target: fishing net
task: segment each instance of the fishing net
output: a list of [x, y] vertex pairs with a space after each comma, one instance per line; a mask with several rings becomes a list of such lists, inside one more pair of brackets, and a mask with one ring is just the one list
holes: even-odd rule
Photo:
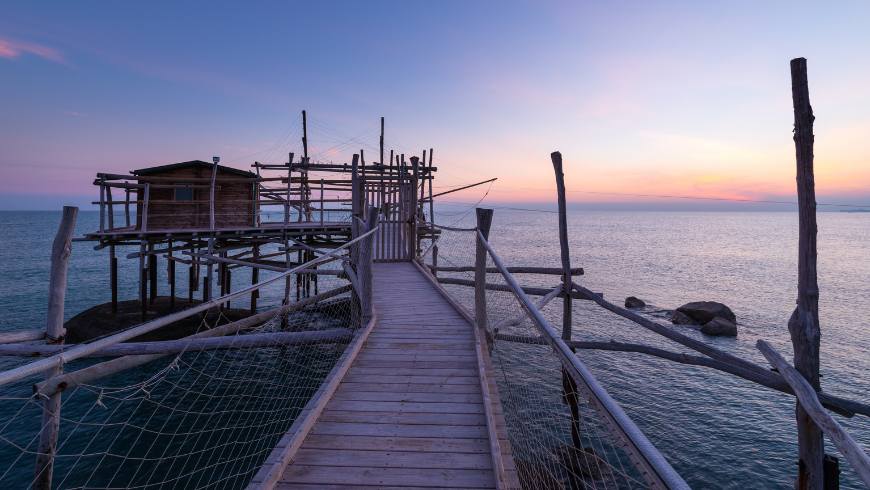
[[[522, 489], [620, 489], [649, 488], [649, 484], [632, 461], [634, 454], [614, 432], [604, 408], [569, 375], [565, 374], [563, 362], [544, 339], [544, 326], [532, 319], [489, 253], [486, 253], [486, 332], [501, 405], [503, 409], [514, 463]], [[474, 273], [477, 231], [438, 227], [440, 232], [434, 245], [427, 248], [423, 258], [444, 289], [475, 316], [475, 302]], [[560, 284], [560, 276], [552, 276], [553, 288]]]
[[[360, 317], [347, 279], [342, 276], [341, 260], [323, 257], [305, 265], [309, 270], [318, 264], [316, 287], [310, 287], [314, 274], [293, 274], [290, 278], [300, 277], [299, 302], [291, 297], [290, 304], [258, 313], [258, 321], [232, 321], [225, 303], [196, 314], [200, 319], [200, 332], [208, 332], [216, 326], [229, 334], [221, 337], [223, 348], [205, 351], [197, 346], [204, 340], [186, 338], [182, 342], [189, 351], [124, 358], [144, 361], [139, 366], [92, 382], [72, 383], [61, 393], [60, 425], [51, 481], [52, 488], [112, 488], [159, 489], [239, 488], [247, 485], [314, 393], [319, 388], [359, 330]], [[32, 395], [32, 386], [44, 380], [40, 374], [0, 387], [0, 481], [10, 488], [32, 488], [44, 407], [39, 395]], [[63, 373], [74, 378], [83, 368], [97, 366], [106, 358], [82, 358], [63, 364]], [[280, 279], [262, 288], [262, 295], [283, 296], [287, 285]], [[226, 348], [245, 342], [260, 342], [256, 347]], [[339, 252], [346, 259], [346, 249]]]

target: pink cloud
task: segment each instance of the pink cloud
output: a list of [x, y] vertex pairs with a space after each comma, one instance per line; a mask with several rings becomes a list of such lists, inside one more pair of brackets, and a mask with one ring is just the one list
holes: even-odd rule
[[22, 53], [27, 53], [34, 54], [43, 58], [69, 66], [71, 65], [63, 58], [60, 52], [52, 48], [24, 41], [0, 37], [0, 57], [11, 60], [15, 60], [20, 57]]

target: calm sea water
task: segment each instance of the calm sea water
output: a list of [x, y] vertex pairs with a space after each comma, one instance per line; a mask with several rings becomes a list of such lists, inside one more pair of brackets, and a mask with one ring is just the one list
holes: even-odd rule
[[[648, 302], [644, 314], [665, 322], [664, 313], [690, 301], [718, 301], [729, 305], [738, 317], [739, 338], [709, 338], [688, 327], [673, 326], [721, 349], [766, 365], [754, 344], [759, 337], [769, 341], [788, 357], [792, 354], [786, 325], [796, 298], [797, 215], [792, 213], [674, 213], [572, 212], [568, 223], [573, 266], [587, 270], [578, 281], [616, 303], [632, 294]], [[678, 364], [640, 354], [581, 351], [581, 359], [694, 489], [792, 489], [797, 460], [792, 398], [717, 371]], [[823, 388], [828, 392], [864, 402], [870, 401], [870, 320], [865, 306], [870, 296], [870, 214], [819, 213], [819, 267]], [[0, 307], [5, 313], [0, 332], [42, 327], [45, 317], [50, 246], [61, 215], [55, 212], [0, 212]], [[496, 210], [490, 240], [507, 265], [560, 266], [555, 214]], [[92, 250], [92, 243], [76, 243], [72, 254], [65, 317], [109, 300], [107, 252]], [[611, 340], [644, 343], [681, 352], [688, 350], [618, 318], [589, 302], [576, 301], [573, 338], [579, 340]], [[850, 419], [834, 416], [870, 451], [870, 420], [860, 416]], [[135, 260], [121, 260], [121, 298], [135, 297]], [[841, 488], [863, 488], [859, 480], [841, 457]], [[81, 212], [76, 235], [96, 229], [96, 212]], [[519, 278], [524, 285], [555, 286], [555, 279]], [[277, 296], [260, 300], [265, 305], [279, 301]], [[437, 219], [449, 224], [458, 218], [443, 216]], [[21, 361], [7, 358], [0, 363], [10, 365]], [[837, 454], [830, 443], [826, 451]]]

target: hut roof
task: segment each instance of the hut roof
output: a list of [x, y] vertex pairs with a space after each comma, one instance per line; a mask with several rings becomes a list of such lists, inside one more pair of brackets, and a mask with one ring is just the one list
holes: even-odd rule
[[[172, 164], [159, 166], [140, 169], [130, 171], [131, 174], [136, 175], [141, 175], [159, 171], [190, 166], [200, 166], [207, 167], [210, 171], [214, 165], [211, 163], [199, 160], [194, 160], [192, 161], [183, 162]], [[255, 173], [221, 165], [218, 165], [218, 169], [235, 173], [248, 177], [258, 177]]]

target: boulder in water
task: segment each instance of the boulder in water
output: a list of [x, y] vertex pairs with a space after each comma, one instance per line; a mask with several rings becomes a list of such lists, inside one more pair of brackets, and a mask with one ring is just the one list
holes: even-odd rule
[[684, 313], [680, 311], [676, 311], [671, 318], [672, 323], [682, 325], [698, 325], [698, 322]]
[[698, 324], [705, 324], [716, 318], [722, 318], [735, 325], [737, 323], [735, 314], [725, 305], [721, 303], [705, 301], [688, 303], [678, 308], [676, 312], [681, 312], [694, 320]]
[[571, 446], [564, 446], [558, 449], [557, 455], [562, 465], [575, 477], [586, 478], [590, 478], [594, 480], [602, 480], [606, 478], [612, 477], [612, 471], [607, 462], [597, 455], [591, 447], [586, 447], [581, 450]]
[[646, 306], [645, 302], [633, 296], [631, 296], [626, 298], [625, 303], [625, 308], [642, 308]]
[[700, 329], [701, 332], [709, 335], [722, 336], [737, 336], [738, 332], [737, 327], [732, 323], [722, 318], [717, 317], [703, 325]]

